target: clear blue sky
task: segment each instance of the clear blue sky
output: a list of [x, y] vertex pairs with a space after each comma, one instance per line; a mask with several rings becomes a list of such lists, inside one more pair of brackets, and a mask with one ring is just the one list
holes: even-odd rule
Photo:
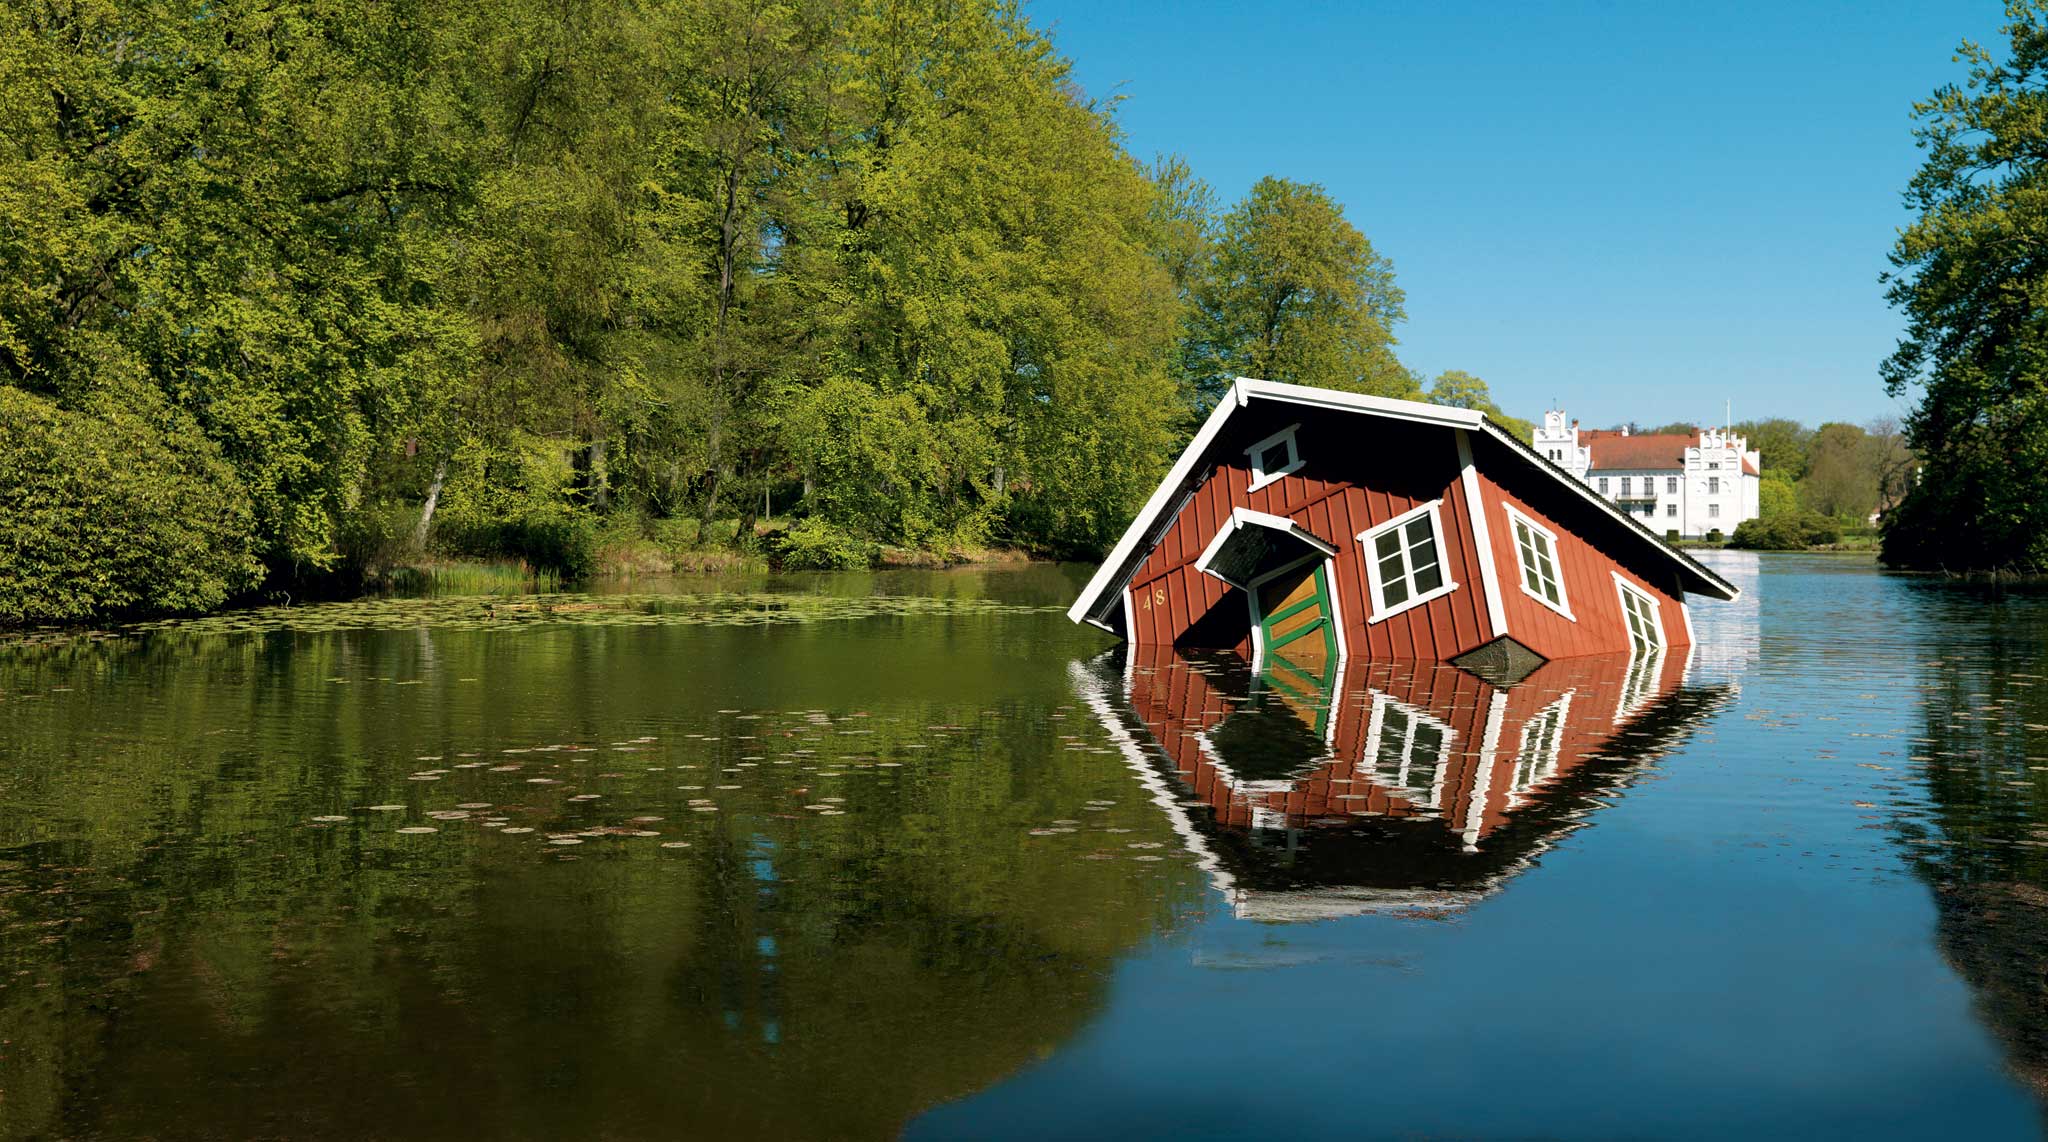
[[1398, 330], [1402, 360], [1428, 375], [1456, 367], [1486, 378], [1505, 411], [1533, 418], [1555, 398], [1589, 423], [1718, 421], [1726, 398], [1737, 416], [1862, 421], [1908, 407], [1886, 396], [1875, 370], [1902, 328], [1877, 279], [1905, 212], [1900, 195], [1920, 159], [1911, 137], [1910, 104], [1965, 72], [1951, 57], [1961, 38], [1999, 44], [2000, 3], [1517, 3], [1229, 4], [1030, 0], [1027, 11], [1070, 59], [1089, 95], [1124, 97], [1117, 114], [1133, 153], [1182, 152], [1228, 204], [1265, 173], [1324, 184], [1396, 269], [1410, 319]]

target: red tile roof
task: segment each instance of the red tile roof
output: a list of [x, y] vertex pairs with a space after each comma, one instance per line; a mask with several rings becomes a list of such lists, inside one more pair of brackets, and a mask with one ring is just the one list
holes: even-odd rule
[[1662, 434], [1625, 435], [1617, 431], [1597, 430], [1580, 430], [1580, 444], [1591, 449], [1591, 469], [1650, 470], [1674, 470], [1682, 468], [1685, 449], [1698, 445], [1698, 435]]
[[[1615, 430], [1580, 430], [1580, 443], [1591, 450], [1591, 468], [1597, 470], [1665, 470], [1682, 468], [1685, 449], [1698, 445], [1699, 435], [1663, 434], [1643, 434], [1625, 435]], [[1748, 475], [1761, 475], [1745, 454], [1741, 463], [1741, 471]]]

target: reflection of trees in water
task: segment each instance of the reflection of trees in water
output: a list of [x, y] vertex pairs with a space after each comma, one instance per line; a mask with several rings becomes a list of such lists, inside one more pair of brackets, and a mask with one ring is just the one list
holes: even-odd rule
[[[380, 801], [468, 801], [458, 781], [409, 787], [417, 756], [519, 743], [604, 740], [679, 711], [671, 632], [580, 632], [504, 643], [487, 634], [292, 635], [146, 642], [13, 658], [0, 672], [0, 1029], [0, 1135], [415, 1136], [887, 1136], [923, 1107], [985, 1086], [1064, 1041], [1099, 1007], [1113, 959], [1172, 920], [1194, 888], [1179, 866], [1081, 860], [1016, 826], [1019, 801], [1046, 820], [1094, 798], [1122, 799], [1126, 774], [1059, 739], [1088, 725], [1044, 716], [1066, 698], [1063, 684], [901, 652], [903, 686], [935, 700], [862, 720], [858, 750], [907, 759], [894, 784], [850, 787], [847, 817], [794, 819], [768, 794], [707, 818], [689, 814], [684, 790], [629, 801], [695, 847], [664, 852], [649, 839], [584, 844], [572, 862], [455, 824], [421, 839], [351, 823], [308, 829], [308, 816]], [[802, 662], [876, 662], [876, 644], [821, 652], [815, 631], [732, 632], [768, 677]], [[851, 669], [807, 680], [802, 704], [846, 712], [871, 679]], [[1132, 799], [1111, 814], [1140, 841], [1165, 833], [1151, 808]], [[672, 759], [731, 761], [739, 742], [693, 743]], [[536, 825], [609, 819], [553, 801]], [[714, 640], [694, 631], [713, 671], [734, 668]], [[803, 721], [781, 712], [756, 724], [780, 732]], [[942, 741], [927, 729], [939, 722], [969, 727]], [[432, 686], [397, 688], [428, 672]]]
[[1897, 826], [1912, 869], [1931, 886], [1938, 911], [1937, 941], [1942, 954], [1972, 988], [1980, 1015], [2004, 1043], [2012, 1069], [2043, 1095], [2048, 1095], [2048, 781], [2034, 768], [2048, 763], [2048, 679], [2040, 675], [2039, 646], [1995, 646], [1963, 656], [1942, 657], [1943, 649], [1930, 649], [1923, 666], [1924, 737], [1914, 743], [1913, 757], [1924, 774], [1931, 802], [1927, 819], [1906, 819]]

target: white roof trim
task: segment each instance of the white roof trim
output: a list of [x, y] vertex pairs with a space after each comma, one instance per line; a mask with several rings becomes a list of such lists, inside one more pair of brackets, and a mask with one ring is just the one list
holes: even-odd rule
[[1120, 591], [1137, 567], [1128, 564], [1140, 544], [1181, 491], [1235, 411], [1257, 397], [1299, 405], [1348, 411], [1453, 428], [1479, 429], [1523, 455], [1551, 477], [1651, 544], [1691, 577], [1725, 589], [1725, 600], [1739, 596], [1739, 589], [1693, 559], [1669, 547], [1659, 537], [1611, 505], [1590, 488], [1550, 462], [1477, 411], [1240, 377], [1215, 407], [1069, 609], [1067, 615], [1074, 622], [1093, 621], [1093, 613], [1106, 596]]
[[1229, 527], [1220, 528], [1195, 563], [1197, 570], [1214, 575], [1209, 567], [1230, 536], [1247, 525], [1259, 526], [1293, 535], [1313, 548], [1325, 558], [1335, 556], [1337, 548], [1291, 519], [1243, 508], [1234, 508], [1231, 514]]

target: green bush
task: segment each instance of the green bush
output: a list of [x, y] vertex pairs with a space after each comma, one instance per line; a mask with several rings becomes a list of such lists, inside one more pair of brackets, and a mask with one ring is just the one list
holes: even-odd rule
[[568, 450], [560, 441], [525, 435], [501, 451], [476, 441], [457, 450], [436, 522], [435, 545], [453, 554], [487, 558], [517, 558], [536, 570], [573, 580], [587, 577], [597, 566], [601, 523], [579, 498]]
[[1705, 538], [1709, 543], [1721, 543], [1724, 539], [1724, 534], [1722, 530], [1718, 528], [1713, 528], [1708, 531]]
[[1670, 528], [1665, 531], [1665, 540], [1669, 543], [1677, 543], [1681, 537], [1679, 530], [1675, 528]]
[[770, 551], [777, 565], [784, 570], [838, 570], [863, 569], [873, 566], [880, 554], [880, 545], [851, 534], [817, 517], [809, 517], [795, 523], [788, 531], [770, 537]]
[[650, 534], [655, 543], [671, 553], [686, 550], [696, 545], [699, 537], [699, 522], [695, 518], [678, 517], [655, 520], [650, 526]]
[[392, 501], [362, 505], [346, 515], [337, 531], [337, 546], [343, 568], [358, 577], [379, 575], [419, 557], [413, 541], [421, 510], [418, 505]]
[[261, 574], [247, 492], [210, 442], [189, 422], [162, 408], [134, 410], [104, 399], [77, 411], [12, 387], [0, 385], [0, 622], [74, 620], [116, 615], [195, 612], [210, 609], [256, 584]]
[[1772, 517], [1748, 520], [1738, 526], [1730, 542], [1732, 547], [1754, 550], [1801, 550], [1813, 546], [1837, 543], [1842, 538], [1839, 525], [1828, 517], [1809, 512], [1800, 512]]

